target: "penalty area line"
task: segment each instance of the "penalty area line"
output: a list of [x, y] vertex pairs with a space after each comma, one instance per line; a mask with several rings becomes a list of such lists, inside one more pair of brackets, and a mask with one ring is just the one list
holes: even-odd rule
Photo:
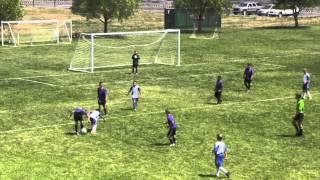
[[[291, 96], [287, 96], [289, 97], [284, 97], [265, 99], [251, 101], [237, 102], [233, 102], [217, 105], [206, 105], [190, 107], [180, 108], [174, 109], [173, 107], [172, 111], [182, 111], [196, 109], [203, 109], [214, 108], [223, 106], [238, 105], [250, 103], [270, 102], [275, 101], [290, 99], [292, 99], [295, 97]], [[39, 130], [52, 127], [57, 127], [74, 124], [74, 122], [69, 122], [71, 123], [58, 124], [54, 125], [38, 126], [40, 127], [26, 128], [17, 129], [2, 131], [1, 130], [0, 135], [11, 134], [11, 133], [28, 131]], [[131, 117], [148, 115], [155, 114], [160, 114], [165, 112], [163, 111], [153, 111], [155, 112], [144, 113], [132, 114], [121, 116], [119, 116], [107, 117], [107, 120], [112, 119], [117, 119]], [[315, 93], [312, 95], [319, 95], [320, 93]]]
[[46, 85], [53, 87], [58, 87], [58, 85], [56, 85], [48, 83], [38, 81], [27, 79], [20, 78], [16, 80], [20, 80], [34, 83]]

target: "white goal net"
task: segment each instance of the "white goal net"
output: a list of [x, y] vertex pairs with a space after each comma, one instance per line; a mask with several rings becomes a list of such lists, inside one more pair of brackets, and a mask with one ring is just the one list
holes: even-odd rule
[[30, 21], [1, 21], [1, 38], [2, 46], [27, 46], [46, 45], [72, 43], [72, 20], [32, 20]]
[[72, 59], [70, 65], [69, 70], [76, 71], [93, 72], [95, 69], [100, 68], [132, 65], [132, 61], [131, 56], [136, 49], [140, 57], [139, 64], [155, 64], [176, 65], [180, 65], [180, 30], [172, 30], [147, 31], [131, 32], [99, 33], [83, 33], [81, 34]]

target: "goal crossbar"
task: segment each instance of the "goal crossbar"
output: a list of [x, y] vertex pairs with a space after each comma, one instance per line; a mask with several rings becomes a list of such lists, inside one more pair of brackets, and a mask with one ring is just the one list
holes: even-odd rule
[[106, 35], [120, 35], [137, 34], [147, 34], [158, 33], [173, 32], [180, 33], [180, 29], [167, 29], [165, 30], [161, 30], [145, 31], [140, 31], [124, 32], [118, 32], [102, 33], [82, 33], [80, 34], [87, 35], [97, 36]]

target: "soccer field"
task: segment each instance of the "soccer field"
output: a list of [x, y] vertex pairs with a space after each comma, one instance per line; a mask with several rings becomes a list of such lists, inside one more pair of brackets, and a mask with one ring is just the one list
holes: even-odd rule
[[[318, 179], [320, 175], [320, 149], [319, 116], [320, 100], [319, 96], [320, 42], [320, 26], [297, 29], [254, 29], [248, 30], [226, 29], [219, 35], [219, 39], [207, 40], [190, 39], [188, 34], [182, 34], [181, 47], [181, 66], [150, 65], [141, 67], [138, 76], [132, 76], [130, 67], [100, 69], [95, 73], [67, 72], [76, 44], [59, 46], [8, 48], [0, 48], [1, 59], [0, 74], [0, 179], [203, 179], [214, 178], [215, 168], [212, 163], [211, 152], [217, 132], [224, 134], [229, 150], [229, 159], [225, 161], [224, 167], [230, 171], [232, 179]], [[79, 106], [91, 109], [97, 108], [96, 89], [99, 81], [104, 81], [110, 92], [110, 114], [106, 121], [100, 121], [96, 136], [87, 135], [75, 136], [73, 122], [69, 116], [70, 111]], [[306, 105], [304, 125], [305, 137], [294, 137], [295, 131], [291, 123], [291, 118], [295, 111], [295, 93], [301, 92], [303, 70], [306, 66], [311, 74], [313, 100], [306, 100]], [[176, 147], [170, 147], [166, 138], [167, 128], [163, 123], [166, 119], [164, 108], [170, 108], [178, 124]], [[131, 110], [131, 99], [127, 94], [133, 79], [137, 79], [142, 91], [137, 113]], [[256, 71], [252, 91], [247, 94], [242, 79], [243, 70], [247, 63], [252, 63]], [[222, 105], [216, 105], [212, 95], [217, 75], [224, 77], [225, 86]]]

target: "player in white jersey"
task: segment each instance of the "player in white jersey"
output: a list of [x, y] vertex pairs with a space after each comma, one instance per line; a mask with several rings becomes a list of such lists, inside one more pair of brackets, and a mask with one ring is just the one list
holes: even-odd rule
[[303, 98], [305, 99], [307, 95], [310, 98], [308, 99], [312, 99], [311, 92], [310, 94], [311, 79], [310, 75], [307, 70], [308, 69], [304, 68], [303, 84]]
[[94, 110], [90, 112], [89, 112], [87, 116], [88, 116], [88, 121], [91, 125], [91, 134], [96, 134], [97, 127], [98, 123], [98, 121], [101, 116], [100, 112], [98, 110]]
[[133, 111], [136, 111], [138, 104], [139, 94], [140, 96], [141, 90], [139, 86], [138, 87], [137, 81], [133, 81], [133, 85], [131, 87], [128, 92], [128, 96], [131, 93], [133, 105]]
[[227, 147], [223, 141], [223, 138], [222, 134], [217, 134], [217, 141], [214, 146], [212, 150], [212, 155], [215, 157], [214, 162], [216, 166], [216, 177], [219, 177], [220, 172], [222, 172], [228, 177], [230, 176], [230, 172], [229, 172], [224, 168], [223, 167], [223, 163], [224, 159], [227, 159]]

